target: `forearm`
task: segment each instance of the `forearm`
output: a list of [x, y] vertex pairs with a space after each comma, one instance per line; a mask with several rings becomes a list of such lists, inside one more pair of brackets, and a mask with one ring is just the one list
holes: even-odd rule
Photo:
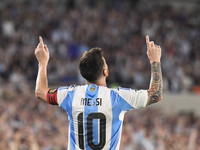
[[37, 98], [42, 99], [42, 100], [47, 101], [46, 96], [47, 91], [49, 90], [48, 86], [47, 73], [47, 64], [43, 64], [39, 63], [38, 75], [36, 81], [35, 93]]
[[147, 105], [149, 105], [157, 102], [161, 100], [162, 99], [163, 83], [162, 77], [161, 64], [160, 62], [154, 62], [152, 63], [151, 64], [151, 79], [150, 86], [148, 92], [148, 101]]

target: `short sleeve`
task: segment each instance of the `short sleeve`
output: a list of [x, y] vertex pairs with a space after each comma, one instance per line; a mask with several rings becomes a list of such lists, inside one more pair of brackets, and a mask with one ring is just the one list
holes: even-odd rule
[[125, 101], [135, 109], [142, 108], [146, 106], [148, 98], [148, 95], [147, 90], [136, 90], [125, 88], [119, 88], [115, 89], [115, 90], [123, 100], [124, 101]]
[[49, 89], [47, 93], [47, 102], [52, 105], [59, 105], [59, 106], [61, 105], [63, 101], [66, 97], [68, 93], [68, 91], [69, 91], [73, 90], [75, 86], [73, 85], [69, 86], [66, 86], [53, 89], [54, 88]]
[[76, 86], [74, 85], [70, 85], [72, 86], [67, 86], [59, 87], [57, 93], [57, 102], [59, 106], [61, 105], [64, 100], [67, 96], [69, 91], [70, 91], [74, 90]]
[[67, 96], [69, 87], [67, 86], [65, 87], [60, 87], [58, 88], [57, 97], [57, 102], [59, 106], [61, 105], [66, 96]]

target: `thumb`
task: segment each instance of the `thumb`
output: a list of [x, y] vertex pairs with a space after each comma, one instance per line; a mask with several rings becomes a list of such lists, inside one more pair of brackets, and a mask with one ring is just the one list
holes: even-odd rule
[[48, 49], [47, 45], [44, 45], [44, 48], [47, 53], [48, 51]]

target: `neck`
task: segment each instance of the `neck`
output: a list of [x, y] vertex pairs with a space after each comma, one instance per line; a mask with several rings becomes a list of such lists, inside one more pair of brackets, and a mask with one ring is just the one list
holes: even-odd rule
[[94, 82], [90, 82], [86, 80], [85, 79], [86, 83], [87, 84], [96, 84], [98, 86], [103, 86], [107, 87], [106, 78], [102, 78]]

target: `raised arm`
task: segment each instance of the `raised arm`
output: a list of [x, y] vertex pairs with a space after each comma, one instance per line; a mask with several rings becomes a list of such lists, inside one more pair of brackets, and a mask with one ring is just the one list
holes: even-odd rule
[[154, 44], [154, 43], [152, 40], [150, 43], [149, 38], [149, 36], [146, 36], [147, 52], [148, 57], [150, 61], [151, 67], [151, 77], [150, 86], [148, 92], [148, 100], [147, 105], [150, 105], [159, 101], [162, 99], [162, 95], [163, 85], [162, 75], [160, 59], [161, 57], [161, 47], [158, 45]]
[[48, 87], [47, 72], [47, 66], [49, 59], [49, 51], [46, 45], [44, 45], [42, 37], [39, 37], [40, 42], [35, 50], [35, 55], [39, 63], [38, 68], [39, 66], [38, 71], [38, 73], [36, 81], [35, 94], [37, 98], [42, 100], [47, 101], [47, 100], [46, 96], [49, 89]]

